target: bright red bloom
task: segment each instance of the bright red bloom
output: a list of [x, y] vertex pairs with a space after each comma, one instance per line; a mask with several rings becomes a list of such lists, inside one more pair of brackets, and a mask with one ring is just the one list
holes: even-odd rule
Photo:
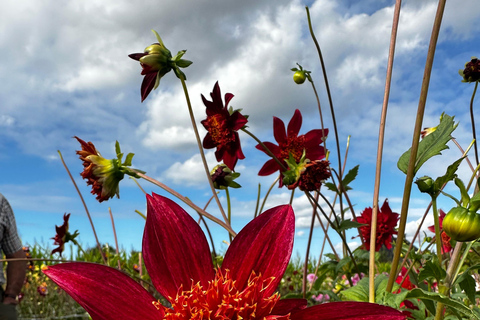
[[[439, 225], [441, 233], [442, 243], [442, 254], [447, 252], [451, 252], [453, 249], [450, 242], [451, 241], [451, 237], [447, 235], [445, 231], [443, 231], [443, 220], [446, 214], [442, 209], [439, 209]], [[428, 230], [434, 233], [435, 233], [435, 225], [433, 225], [428, 227]]]
[[207, 100], [203, 95], [201, 95], [203, 102], [206, 107], [207, 118], [201, 122], [208, 132], [204, 138], [202, 146], [206, 149], [217, 148], [215, 153], [217, 161], [222, 161], [230, 169], [233, 171], [238, 159], [244, 159], [245, 157], [242, 151], [239, 136], [237, 131], [243, 127], [248, 121], [246, 117], [241, 114], [238, 110], [228, 110], [228, 102], [233, 98], [233, 94], [229, 93], [225, 93], [225, 107], [222, 100], [221, 92], [217, 81], [211, 94], [212, 101]]
[[291, 320], [328, 319], [376, 319], [381, 315], [382, 319], [406, 319], [398, 310], [370, 303], [340, 302], [306, 308], [306, 299], [291, 299], [279, 300], [279, 294], [275, 290], [288, 264], [292, 252], [295, 220], [292, 208], [286, 205], [268, 210], [249, 223], [234, 239], [227, 251], [221, 268], [214, 269], [208, 244], [204, 234], [194, 219], [174, 202], [154, 194], [147, 196], [148, 215], [143, 240], [143, 253], [146, 267], [158, 292], [170, 301], [172, 308], [164, 307], [139, 284], [120, 271], [104, 265], [85, 263], [67, 263], [49, 267], [43, 272], [82, 305], [94, 320], [112, 320], [207, 319]]
[[[388, 200], [385, 200], [381, 208], [378, 212], [377, 216], [376, 239], [375, 246], [375, 250], [378, 252], [383, 244], [388, 248], [386, 249], [391, 249], [392, 245], [392, 236], [398, 232], [394, 230], [399, 219], [399, 213], [393, 213], [388, 204]], [[360, 227], [360, 228], [364, 242], [365, 240], [364, 246], [366, 250], [370, 250], [370, 241], [372, 214], [372, 208], [368, 207], [362, 212], [361, 216], [357, 218], [357, 222], [364, 224], [366, 225]]]
[[[322, 130], [320, 129], [312, 130], [303, 135], [298, 135], [302, 124], [302, 116], [299, 110], [296, 109], [293, 116], [285, 130], [285, 123], [280, 119], [275, 116], [273, 122], [274, 130], [274, 136], [278, 146], [270, 142], [262, 142], [272, 153], [278, 159], [284, 163], [285, 167], [288, 167], [285, 161], [289, 159], [289, 155], [292, 155], [293, 159], [298, 163], [301, 159], [305, 149], [305, 158], [311, 161], [320, 160], [325, 157], [324, 147], [320, 145], [324, 140], [328, 134], [328, 129]], [[261, 176], [266, 176], [278, 171], [282, 171], [281, 167], [274, 159], [270, 159], [263, 165], [258, 174]], [[256, 148], [268, 154], [259, 143]], [[282, 185], [282, 179], [280, 179], [280, 185]]]
[[54, 245], [58, 245], [58, 247], [52, 250], [51, 254], [57, 253], [58, 252], [62, 257], [62, 253], [64, 250], [64, 245], [66, 241], [67, 234], [69, 226], [68, 221], [71, 213], [67, 214], [65, 212], [64, 217], [64, 223], [60, 227], [56, 226], [55, 225], [56, 231], [56, 236], [52, 238], [54, 241]]

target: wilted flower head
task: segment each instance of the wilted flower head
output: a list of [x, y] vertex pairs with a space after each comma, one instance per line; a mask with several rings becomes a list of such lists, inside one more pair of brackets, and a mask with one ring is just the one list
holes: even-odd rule
[[119, 197], [119, 182], [123, 179], [125, 174], [137, 177], [136, 173], [127, 168], [131, 163], [134, 154], [130, 153], [126, 156], [126, 160], [122, 163], [123, 153], [121, 153], [118, 141], [116, 143], [115, 150], [116, 148], [117, 158], [108, 160], [102, 157], [100, 153], [96, 149], [92, 142], [87, 142], [75, 136], [76, 139], [80, 142], [82, 149], [76, 152], [79, 156], [79, 159], [83, 161], [84, 170], [80, 175], [87, 181], [87, 185], [91, 185], [92, 189], [91, 193], [98, 196], [95, 198], [100, 202], [107, 200], [115, 196]]
[[326, 319], [338, 319], [340, 314], [346, 319], [356, 317], [372, 318], [378, 314], [384, 319], [405, 319], [403, 315], [395, 309], [371, 303], [353, 302], [338, 302], [306, 308], [306, 299], [282, 299], [275, 291], [286, 269], [292, 252], [295, 220], [292, 208], [287, 205], [279, 206], [262, 213], [237, 234], [226, 253], [221, 267], [214, 268], [208, 243], [204, 234], [196, 221], [173, 201], [154, 194], [147, 196], [147, 208], [148, 212], [143, 241], [143, 255], [148, 272], [157, 291], [170, 302], [171, 307], [165, 307], [138, 283], [122, 272], [104, 265], [88, 263], [65, 263], [49, 267], [44, 273], [82, 305], [94, 320], [122, 320], [197, 319], [238, 319], [261, 320], [270, 319], [289, 320]]
[[208, 132], [203, 140], [203, 147], [206, 149], [216, 148], [215, 155], [218, 162], [223, 161], [228, 168], [233, 171], [238, 159], [244, 159], [245, 157], [242, 151], [238, 131], [248, 122], [247, 118], [240, 113], [240, 110], [234, 110], [227, 107], [234, 94], [228, 93], [225, 94], [225, 106], [223, 103], [220, 88], [217, 81], [210, 95], [213, 101], [208, 100], [201, 94], [203, 102], [206, 107], [207, 118], [201, 122]]
[[143, 102], [147, 97], [151, 90], [157, 88], [162, 77], [173, 69], [178, 78], [182, 78], [186, 81], [186, 75], [178, 68], [184, 68], [189, 66], [193, 62], [186, 60], [180, 58], [185, 54], [186, 50], [179, 51], [175, 57], [173, 57], [170, 51], [165, 46], [157, 31], [152, 30], [157, 38], [158, 42], [146, 47], [143, 53], [138, 53], [130, 54], [129, 57], [140, 62], [142, 69], [141, 74], [145, 76], [141, 86], [141, 101]]
[[48, 283], [44, 282], [39, 286], [37, 287], [37, 291], [40, 295], [45, 297], [48, 293], [48, 289], [47, 284]]
[[[399, 213], [393, 213], [388, 204], [388, 200], [385, 200], [380, 210], [378, 210], [377, 217], [376, 238], [375, 247], [375, 251], [379, 251], [383, 244], [388, 248], [386, 249], [391, 249], [392, 245], [392, 236], [398, 232], [394, 230], [399, 219]], [[361, 216], [357, 218], [357, 222], [365, 225], [360, 227], [361, 232], [364, 240], [365, 241], [364, 246], [366, 250], [370, 250], [371, 229], [372, 221], [372, 208], [368, 207], [362, 212]]]
[[475, 82], [480, 80], [480, 61], [476, 57], [472, 57], [471, 61], [466, 63], [464, 68], [463, 70], [459, 70], [459, 73], [463, 78], [462, 82]]
[[239, 188], [242, 186], [237, 183], [233, 180], [240, 176], [240, 173], [234, 172], [228, 168], [225, 164], [216, 165], [210, 173], [215, 190], [216, 189], [225, 189], [229, 187], [234, 188]]
[[58, 253], [59, 253], [61, 257], [64, 250], [64, 245], [69, 241], [75, 241], [75, 239], [78, 235], [78, 231], [77, 230], [72, 234], [71, 235], [68, 231], [69, 227], [69, 222], [70, 213], [68, 214], [64, 213], [64, 223], [60, 227], [56, 226], [55, 225], [56, 231], [56, 235], [52, 238], [54, 241], [54, 245], [58, 245], [58, 247], [52, 250], [51, 254]]
[[[277, 159], [284, 163], [287, 168], [287, 160], [291, 159], [296, 163], [300, 163], [303, 157], [307, 160], [312, 162], [316, 160], [322, 160], [325, 156], [324, 147], [319, 145], [324, 141], [328, 133], [328, 129], [323, 130], [319, 129], [310, 131], [303, 135], [298, 135], [302, 124], [302, 115], [297, 108], [286, 129], [284, 122], [280, 119], [274, 116], [274, 136], [278, 146], [270, 142], [262, 142]], [[270, 159], [263, 165], [258, 174], [261, 176], [266, 176], [278, 171], [282, 171], [282, 167], [274, 159]], [[255, 147], [268, 155], [268, 153], [260, 143]], [[283, 180], [280, 178], [280, 186], [283, 186]]]

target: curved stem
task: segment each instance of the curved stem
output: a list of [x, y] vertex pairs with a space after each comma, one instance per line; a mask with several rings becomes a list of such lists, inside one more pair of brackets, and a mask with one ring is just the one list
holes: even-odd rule
[[258, 187], [257, 198], [256, 205], [255, 209], [254, 218], [256, 218], [258, 214], [258, 212], [260, 201], [261, 189], [261, 185], [259, 182]]
[[121, 270], [121, 266], [120, 259], [118, 242], [114, 220], [112, 212], [110, 206], [108, 209], [112, 224], [112, 226], [114, 237], [116, 248], [116, 252], [118, 260], [117, 259], [118, 265], [118, 269]]
[[268, 190], [263, 201], [259, 211], [258, 210], [258, 214], [261, 214], [263, 210], [265, 204], [269, 195], [273, 188], [280, 178], [280, 176], [278, 176], [274, 181]]
[[59, 150], [57, 151], [60, 157], [61, 161], [65, 168], [77, 192], [80, 198], [86, 212], [91, 225], [92, 229], [96, 242], [97, 247], [101, 254], [104, 264], [108, 264], [105, 256], [101, 248], [100, 242], [99, 242], [92, 219], [87, 206], [81, 193], [71, 173], [66, 164], [60, 151]]
[[212, 193], [215, 198], [216, 202], [225, 222], [229, 221], [228, 220], [218, 197], [211, 178], [210, 173], [201, 141], [193, 112], [193, 108], [192, 108], [184, 77], [180, 77], [181, 83], [183, 88], [187, 103], [189, 113], [192, 125], [202, 161], [207, 177]]
[[[318, 94], [315, 86], [313, 81], [312, 79], [311, 84], [313, 89], [317, 102], [319, 113], [321, 125], [322, 133], [323, 134], [325, 130], [324, 126], [323, 117], [322, 113], [321, 106]], [[324, 139], [323, 144], [325, 156], [327, 156], [327, 152], [326, 141], [328, 139]]]
[[144, 179], [161, 188], [168, 192], [182, 201], [200, 214], [215, 222], [224, 228], [233, 236], [237, 235], [233, 230], [230, 225], [214, 216], [210, 214], [196, 205], [190, 200], [164, 184], [134, 169], [130, 169], [133, 171], [139, 176]]
[[475, 125], [473, 107], [473, 103], [475, 95], [477, 90], [478, 84], [479, 81], [477, 81], [476, 80], [474, 89], [470, 102], [470, 113], [472, 129], [472, 133], [474, 141], [474, 148], [476, 160], [476, 164], [479, 165], [479, 160], [476, 137]]
[[415, 175], [415, 166], [417, 155], [425, 108], [434, 56], [444, 10], [446, 2], [446, 0], [439, 0], [427, 56], [422, 85], [414, 131], [412, 140], [411, 153], [404, 187], [404, 191], [400, 216], [400, 222], [398, 230], [398, 235], [388, 281], [386, 289], [387, 292], [391, 293], [397, 274], [401, 251], [406, 227], [410, 197], [412, 187], [413, 179]]

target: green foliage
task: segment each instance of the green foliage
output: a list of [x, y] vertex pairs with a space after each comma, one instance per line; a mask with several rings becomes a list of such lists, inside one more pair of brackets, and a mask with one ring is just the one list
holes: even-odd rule
[[[435, 131], [425, 137], [419, 144], [414, 169], [414, 173], [418, 172], [418, 171], [423, 164], [433, 156], [440, 155], [442, 150], [448, 149], [447, 142], [452, 138], [450, 134], [454, 131], [458, 124], [454, 123], [453, 118], [445, 114], [442, 114], [440, 123]], [[411, 155], [411, 148], [400, 157], [397, 166], [403, 173], [407, 174], [407, 170]]]

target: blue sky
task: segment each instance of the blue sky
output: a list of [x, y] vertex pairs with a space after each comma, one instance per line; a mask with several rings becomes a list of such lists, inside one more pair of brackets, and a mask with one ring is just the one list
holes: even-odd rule
[[[305, 2], [288, 0], [270, 1], [170, 1], [78, 0], [65, 2], [4, 0], [0, 4], [0, 188], [14, 209], [20, 234], [24, 242], [51, 246], [56, 224], [61, 224], [64, 212], [71, 212], [70, 227], [80, 231], [80, 242], [87, 247], [94, 245], [93, 235], [81, 203], [56, 151], [61, 151], [87, 202], [101, 241], [114, 245], [108, 208], [112, 208], [121, 248], [140, 249], [144, 220], [133, 211], [145, 211], [145, 196], [128, 177], [120, 185], [120, 198], [98, 204], [79, 175], [83, 167], [74, 152], [80, 148], [73, 135], [93, 142], [105, 158], [114, 158], [114, 141], [119, 141], [125, 153], [134, 152], [133, 165], [175, 189], [202, 206], [208, 201], [210, 193], [200, 162], [181, 86], [173, 73], [164, 77], [159, 88], [141, 104], [139, 90], [142, 79], [138, 63], [128, 58], [128, 54], [141, 51], [156, 40], [150, 29], [157, 30], [172, 53], [187, 49], [185, 58], [194, 62], [185, 72], [197, 123], [206, 117], [200, 94], [208, 95], [218, 80], [223, 93], [230, 92], [235, 95], [230, 104], [249, 115], [249, 127], [261, 140], [272, 141], [272, 115], [288, 122], [297, 107], [304, 117], [301, 133], [320, 127], [316, 102], [310, 86], [293, 84], [291, 69], [297, 62], [310, 71], [319, 92], [327, 128], [332, 128], [318, 57], [308, 31], [304, 6], [309, 4], [315, 31], [324, 55], [335, 107], [343, 159], [347, 137], [351, 136], [347, 169], [360, 165], [359, 175], [350, 194], [357, 214], [372, 203], [376, 148], [394, 1], [347, 1], [321, 0]], [[396, 167], [396, 160], [410, 145], [429, 38], [436, 9], [435, 1], [403, 1], [387, 126], [380, 201], [388, 198], [393, 211], [399, 211], [405, 176]], [[461, 123], [453, 135], [465, 149], [471, 140], [468, 106], [473, 86], [461, 82], [458, 72], [472, 56], [478, 55], [480, 35], [475, 27], [480, 17], [475, 0], [457, 1], [447, 3], [436, 56], [424, 122], [425, 127], [436, 125], [442, 112], [452, 115]], [[257, 172], [268, 158], [254, 148], [256, 142], [240, 133], [246, 159], [238, 163], [240, 189], [232, 191], [234, 228], [238, 231], [253, 216], [258, 183], [262, 184], [262, 197], [275, 176], [259, 178]], [[303, 256], [310, 217], [308, 201], [298, 193], [293, 203], [297, 218], [295, 252]], [[461, 155], [454, 145], [441, 156], [431, 160], [418, 174], [436, 177], [444, 173], [445, 167]], [[414, 191], [410, 207], [407, 234], [411, 236], [428, 203], [428, 198]], [[275, 188], [266, 207], [286, 203], [291, 194], [285, 189]], [[226, 250], [227, 233], [209, 223], [214, 229], [218, 250]], [[318, 226], [314, 234], [314, 256], [318, 251], [324, 235]], [[332, 150], [332, 166], [337, 167], [332, 130], [326, 145]], [[145, 181], [140, 181], [145, 191], [167, 194]], [[210, 168], [217, 164], [211, 150], [206, 152]], [[468, 167], [462, 166], [458, 175], [465, 180], [469, 178]], [[454, 204], [442, 199], [445, 210]], [[348, 239], [355, 247], [359, 239]], [[218, 214], [212, 204], [211, 213]], [[429, 216], [426, 225], [433, 224]]]

